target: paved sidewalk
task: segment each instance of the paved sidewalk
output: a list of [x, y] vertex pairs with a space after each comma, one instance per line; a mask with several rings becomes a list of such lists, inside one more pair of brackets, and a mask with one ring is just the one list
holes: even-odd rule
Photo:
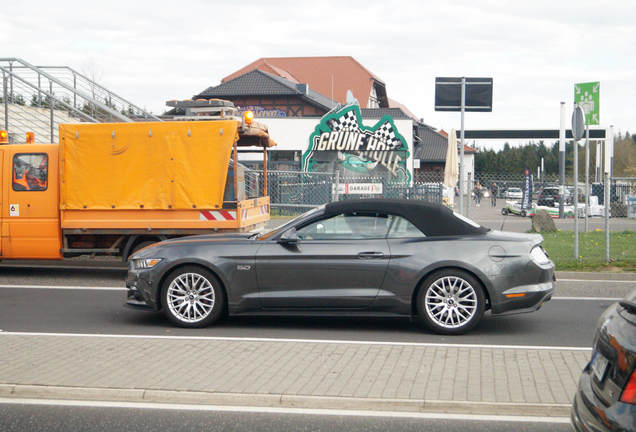
[[587, 349], [542, 349], [416, 344], [357, 343], [196, 338], [111, 337], [48, 335], [0, 334], [0, 396], [114, 400], [156, 401], [176, 403], [203, 403], [228, 405], [277, 406], [317, 408], [397, 410], [530, 415], [567, 415], [580, 373], [591, 355]]

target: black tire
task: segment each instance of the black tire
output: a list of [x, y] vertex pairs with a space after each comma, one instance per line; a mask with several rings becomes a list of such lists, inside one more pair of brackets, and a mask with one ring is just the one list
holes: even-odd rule
[[[433, 332], [446, 335], [458, 335], [466, 333], [475, 327], [481, 319], [485, 310], [484, 286], [474, 277], [466, 272], [458, 269], [442, 269], [431, 274], [421, 284], [416, 301], [418, 315], [424, 324]], [[459, 294], [463, 294], [460, 298]]]
[[507, 207], [505, 207], [501, 209], [501, 214], [503, 215], [507, 215], [508, 213], [509, 212]]
[[525, 210], [521, 210], [520, 215], [520, 216], [525, 217], [526, 217], [527, 214]]
[[162, 287], [162, 303], [164, 314], [171, 322], [180, 327], [193, 328], [205, 327], [219, 320], [223, 313], [226, 301], [225, 294], [220, 281], [210, 271], [198, 266], [185, 266], [175, 270], [166, 277]]

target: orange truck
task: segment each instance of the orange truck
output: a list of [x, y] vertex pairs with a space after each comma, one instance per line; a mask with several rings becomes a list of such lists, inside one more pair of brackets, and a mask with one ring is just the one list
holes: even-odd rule
[[[59, 126], [60, 144], [8, 144], [0, 145], [0, 259], [59, 259], [86, 254], [120, 255], [124, 260], [135, 251], [151, 243], [172, 237], [221, 231], [247, 231], [269, 220], [269, 198], [267, 194], [267, 174], [255, 188], [262, 193], [247, 197], [244, 168], [237, 162], [237, 147], [246, 145], [263, 147], [266, 170], [267, 148], [275, 145], [264, 126], [252, 122], [247, 112], [247, 119], [234, 117], [216, 119], [156, 122], [63, 124]], [[0, 143], [7, 134], [0, 130]], [[259, 180], [252, 177], [251, 184]]]

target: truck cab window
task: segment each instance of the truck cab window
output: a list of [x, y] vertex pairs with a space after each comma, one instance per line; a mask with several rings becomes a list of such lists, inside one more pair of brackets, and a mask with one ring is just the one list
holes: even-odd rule
[[47, 189], [48, 185], [48, 155], [44, 153], [23, 153], [14, 155], [13, 162], [13, 173], [12, 186], [14, 191], [43, 191]]

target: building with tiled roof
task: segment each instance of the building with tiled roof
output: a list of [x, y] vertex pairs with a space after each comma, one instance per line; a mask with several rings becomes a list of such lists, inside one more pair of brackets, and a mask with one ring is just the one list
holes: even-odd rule
[[346, 103], [347, 91], [350, 90], [359, 102], [361, 108], [389, 108], [389, 104], [385, 83], [350, 56], [324, 56], [320, 57], [279, 57], [261, 58], [223, 78], [222, 83], [230, 81], [252, 70], [260, 70], [270, 74], [279, 76], [297, 84], [307, 84], [317, 92], [329, 98], [342, 104]]
[[297, 83], [261, 70], [255, 69], [228, 80], [224, 80], [220, 85], [209, 87], [194, 97], [195, 99], [204, 98], [202, 99], [218, 98], [230, 100], [238, 107], [257, 107], [256, 111], [266, 111], [266, 113], [255, 112], [258, 117], [290, 117], [321, 116], [335, 106], [335, 102], [314, 90], [307, 83]]

